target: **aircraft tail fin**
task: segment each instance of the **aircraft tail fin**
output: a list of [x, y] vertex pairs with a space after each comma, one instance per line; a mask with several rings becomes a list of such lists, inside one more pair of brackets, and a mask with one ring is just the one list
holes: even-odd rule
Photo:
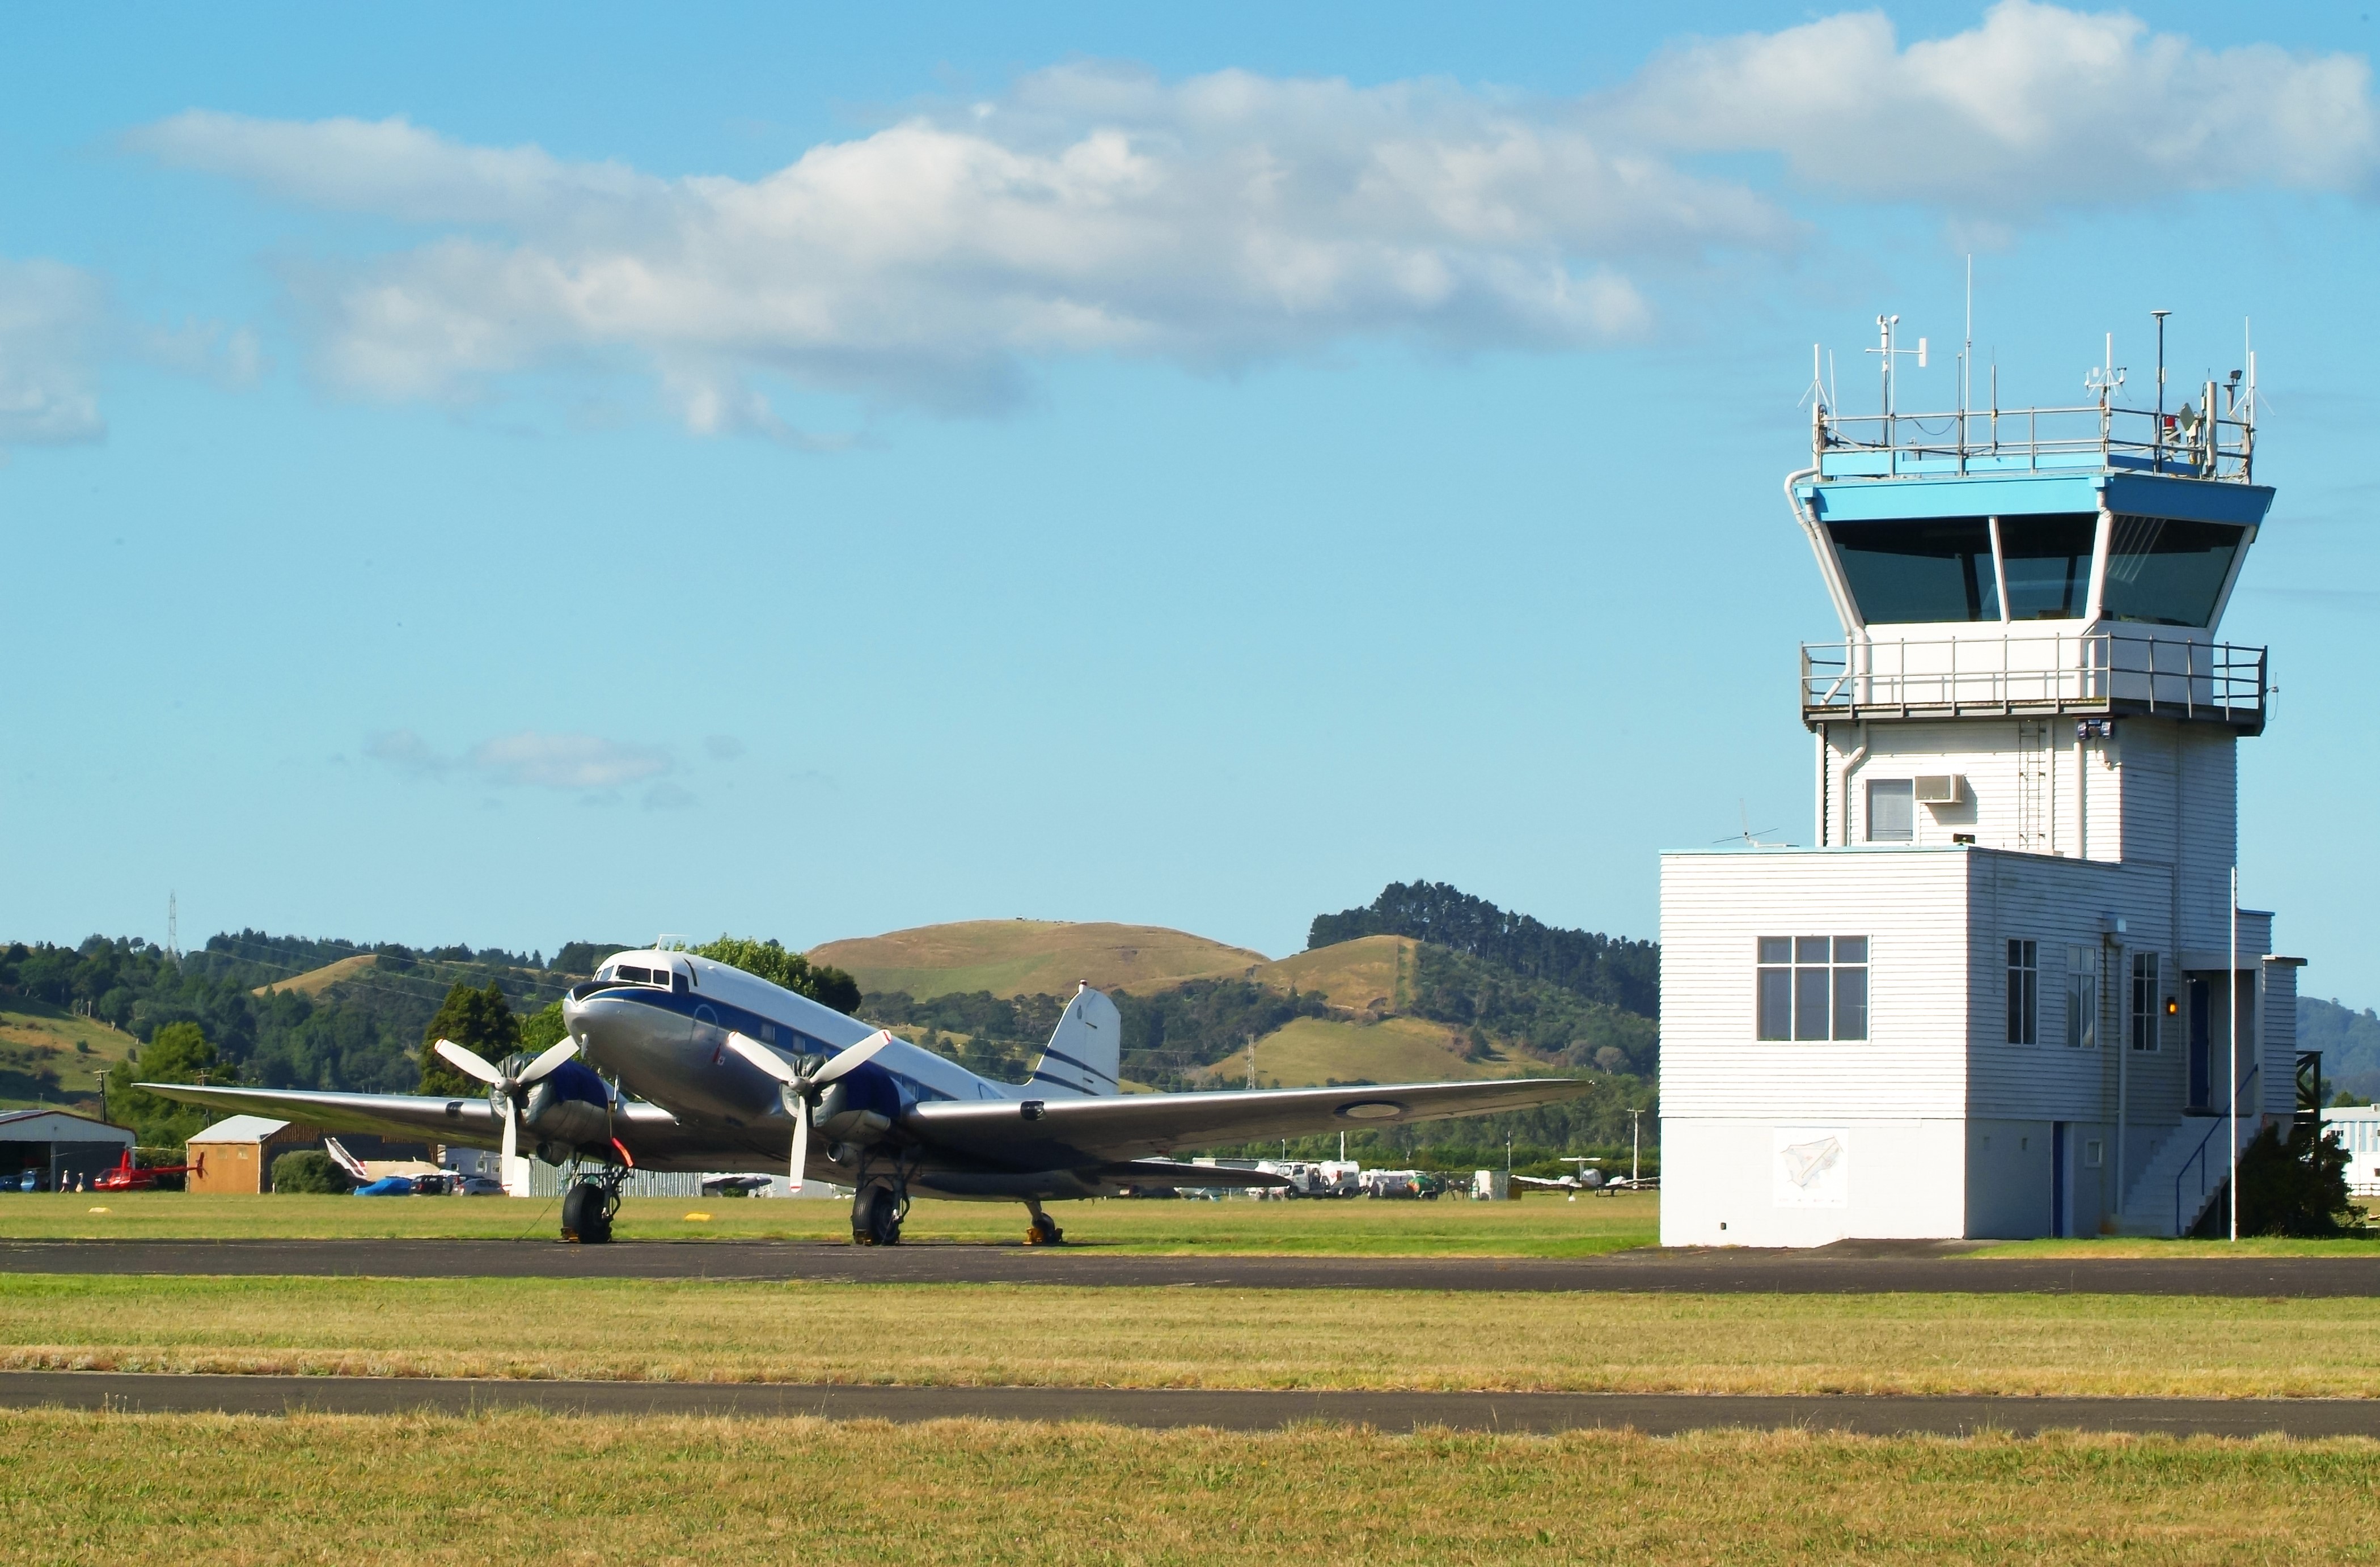
[[1107, 995], [1084, 984], [1069, 1002], [1028, 1079], [1027, 1091], [1058, 1098], [1113, 1096], [1120, 1093], [1121, 1019], [1117, 1007]]
[[325, 1137], [324, 1149], [334, 1164], [350, 1176], [360, 1182], [368, 1182], [370, 1178], [364, 1167], [335, 1137]]

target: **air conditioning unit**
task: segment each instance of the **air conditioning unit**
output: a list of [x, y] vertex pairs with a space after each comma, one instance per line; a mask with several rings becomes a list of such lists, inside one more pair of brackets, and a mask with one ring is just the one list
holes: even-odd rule
[[1914, 796], [1917, 803], [1932, 806], [1949, 806], [1963, 803], [1963, 775], [1954, 774], [1938, 775], [1917, 775], [1914, 780]]

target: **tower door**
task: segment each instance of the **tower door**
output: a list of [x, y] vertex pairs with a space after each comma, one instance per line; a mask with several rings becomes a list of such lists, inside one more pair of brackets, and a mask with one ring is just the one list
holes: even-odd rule
[[2211, 987], [2204, 976], [2189, 978], [2189, 1087], [2188, 1107], [2196, 1111], [2210, 1108], [2212, 1043], [2211, 1033]]

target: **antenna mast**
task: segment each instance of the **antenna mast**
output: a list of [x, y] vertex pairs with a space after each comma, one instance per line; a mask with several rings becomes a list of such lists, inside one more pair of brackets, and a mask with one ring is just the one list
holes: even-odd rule
[[177, 925], [177, 902], [176, 893], [169, 891], [166, 952], [168, 957], [178, 961], [179, 956]]

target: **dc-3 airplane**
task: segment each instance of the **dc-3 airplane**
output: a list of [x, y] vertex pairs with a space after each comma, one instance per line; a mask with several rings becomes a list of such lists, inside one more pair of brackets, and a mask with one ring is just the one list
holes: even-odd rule
[[[503, 1150], [508, 1180], [518, 1148], [572, 1170], [560, 1221], [565, 1239], [604, 1242], [631, 1170], [768, 1172], [790, 1163], [790, 1179], [852, 1186], [854, 1243], [896, 1245], [913, 1194], [1025, 1203], [1031, 1244], [1057, 1244], [1063, 1235], [1041, 1205], [1158, 1187], [1212, 1184], [1210, 1171], [1166, 1158], [1172, 1150], [1530, 1108], [1577, 1095], [1586, 1084], [1561, 1078], [1244, 1091], [1125, 1094], [1119, 1084], [1121, 1017], [1111, 999], [1087, 985], [1069, 1002], [1026, 1084], [996, 1083], [863, 1022], [726, 965], [677, 951], [617, 953], [563, 1002], [568, 1038], [522, 1065], [500, 1066], [446, 1040], [435, 1048], [454, 1066], [489, 1086], [486, 1099], [144, 1083], [140, 1087], [177, 1101], [342, 1129]], [[1234, 1169], [1231, 1185], [1284, 1184], [1281, 1178]]]

